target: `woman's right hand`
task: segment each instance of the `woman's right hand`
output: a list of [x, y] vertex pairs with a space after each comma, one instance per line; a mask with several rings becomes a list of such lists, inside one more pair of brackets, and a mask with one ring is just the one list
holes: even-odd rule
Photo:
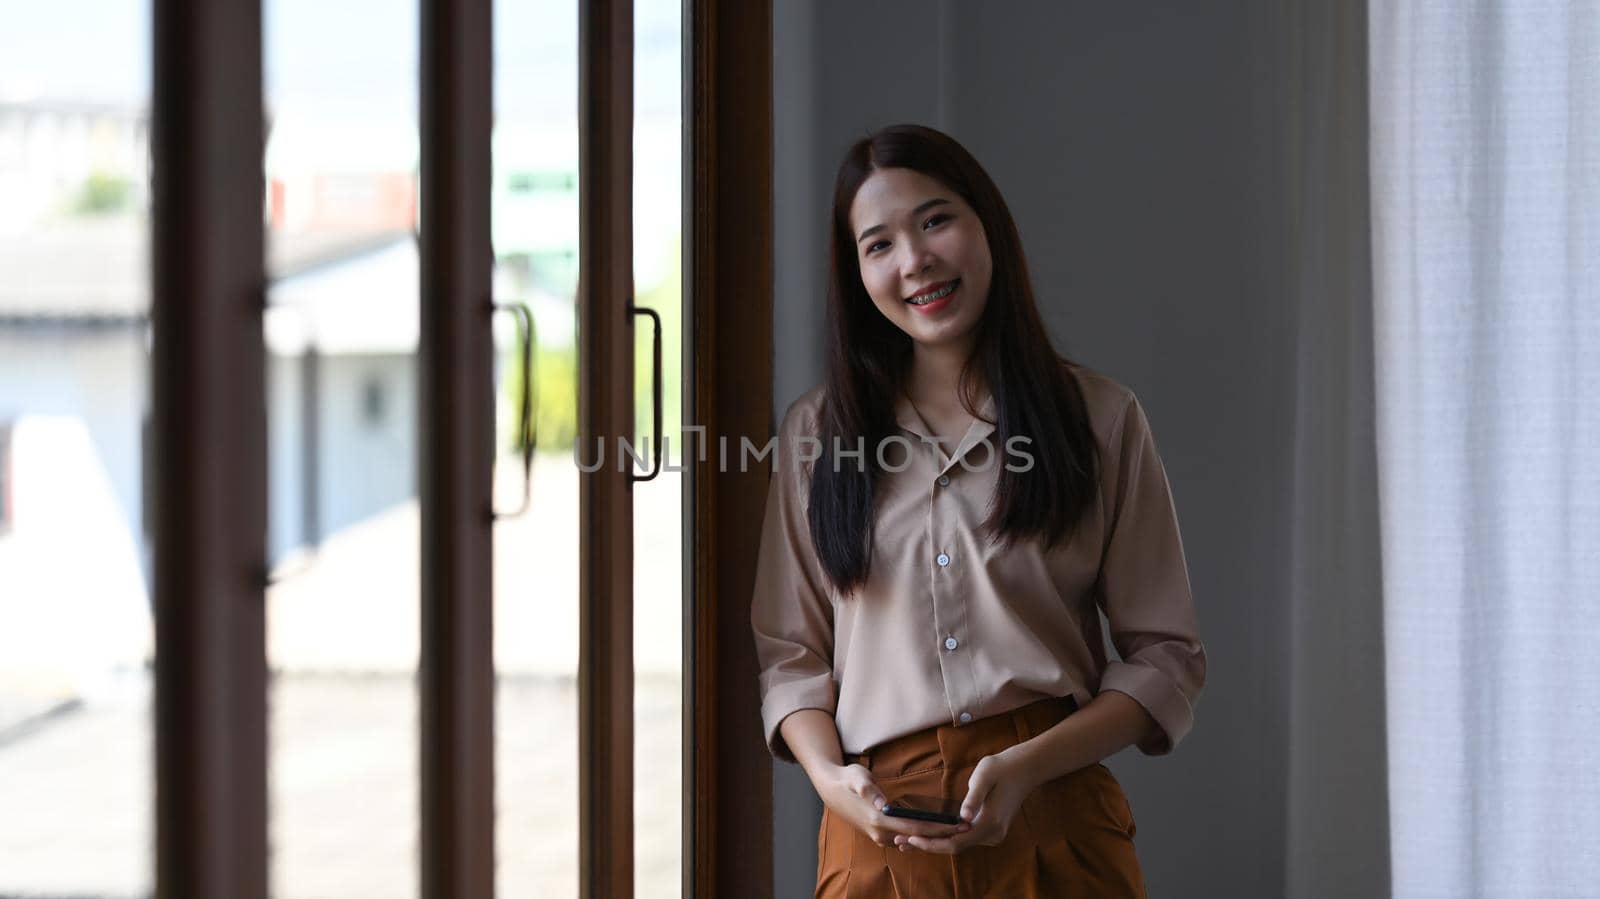
[[895, 845], [895, 834], [931, 837], [946, 837], [967, 831], [971, 826], [965, 822], [953, 825], [889, 816], [880, 811], [887, 803], [887, 799], [876, 784], [867, 768], [858, 763], [840, 766], [830, 766], [814, 785], [820, 797], [831, 812], [843, 818], [865, 834], [877, 845], [887, 847]]

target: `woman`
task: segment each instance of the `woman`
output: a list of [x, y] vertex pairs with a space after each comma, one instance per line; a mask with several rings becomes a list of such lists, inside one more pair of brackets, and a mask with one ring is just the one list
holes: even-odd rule
[[[794, 402], [783, 419], [763, 531], [752, 609], [767, 743], [777, 758], [801, 763], [826, 807], [818, 839], [818, 897], [1143, 896], [1131, 808], [1102, 759], [1133, 743], [1149, 756], [1168, 753], [1188, 731], [1206, 667], [1169, 487], [1142, 408], [1129, 389], [1055, 354], [1039, 316], [1015, 225], [994, 184], [969, 153], [940, 131], [902, 124], [856, 142], [838, 171], [833, 202], [826, 381]], [[885, 805], [906, 795], [959, 801], [960, 823], [935, 823], [885, 814]], [[1106, 660], [1101, 610], [1121, 659]]]

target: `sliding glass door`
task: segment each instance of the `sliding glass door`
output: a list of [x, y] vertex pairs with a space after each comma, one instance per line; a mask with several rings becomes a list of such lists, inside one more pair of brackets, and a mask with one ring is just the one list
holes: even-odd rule
[[0, 69], [0, 555], [0, 895], [235, 897], [242, 899], [681, 895], [704, 805], [686, 801], [693, 686], [685, 584], [696, 581], [685, 537], [692, 506], [685, 250], [687, 7], [675, 2], [496, 0], [352, 3], [80, 0], [7, 17]]

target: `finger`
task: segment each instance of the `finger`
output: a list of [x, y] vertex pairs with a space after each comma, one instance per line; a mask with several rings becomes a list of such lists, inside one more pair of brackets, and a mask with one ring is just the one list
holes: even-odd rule
[[876, 809], [881, 810], [888, 802], [887, 798], [870, 778], [866, 777], [856, 786], [856, 793]]
[[961, 807], [960, 815], [963, 820], [973, 821], [980, 812], [985, 801], [995, 786], [995, 782], [987, 767], [980, 765], [974, 771], [969, 781], [968, 790]]
[[961, 835], [959, 834], [894, 834], [894, 844], [902, 848], [910, 848], [913, 837], [924, 839], [935, 840], [947, 839]]
[[860, 786], [853, 791], [859, 800], [880, 813], [887, 801], [881, 793], [869, 786]]
[[906, 844], [912, 848], [926, 852], [940, 854], [954, 854], [963, 850], [969, 846], [973, 839], [972, 834], [968, 833], [950, 837], [940, 838], [935, 838], [916, 836], [907, 837]]
[[954, 825], [908, 819], [884, 815], [882, 819], [882, 827], [901, 835], [914, 835], [932, 837], [944, 837], [966, 832], [972, 826], [964, 822]]

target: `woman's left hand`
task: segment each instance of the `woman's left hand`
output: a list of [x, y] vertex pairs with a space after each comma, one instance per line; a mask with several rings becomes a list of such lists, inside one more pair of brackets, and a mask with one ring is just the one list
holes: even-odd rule
[[972, 773], [960, 813], [962, 820], [972, 824], [968, 832], [940, 838], [898, 835], [895, 842], [903, 851], [908, 848], [937, 853], [954, 854], [975, 845], [996, 846], [1007, 837], [1013, 818], [1035, 785], [1018, 756], [1002, 753], [983, 757]]

